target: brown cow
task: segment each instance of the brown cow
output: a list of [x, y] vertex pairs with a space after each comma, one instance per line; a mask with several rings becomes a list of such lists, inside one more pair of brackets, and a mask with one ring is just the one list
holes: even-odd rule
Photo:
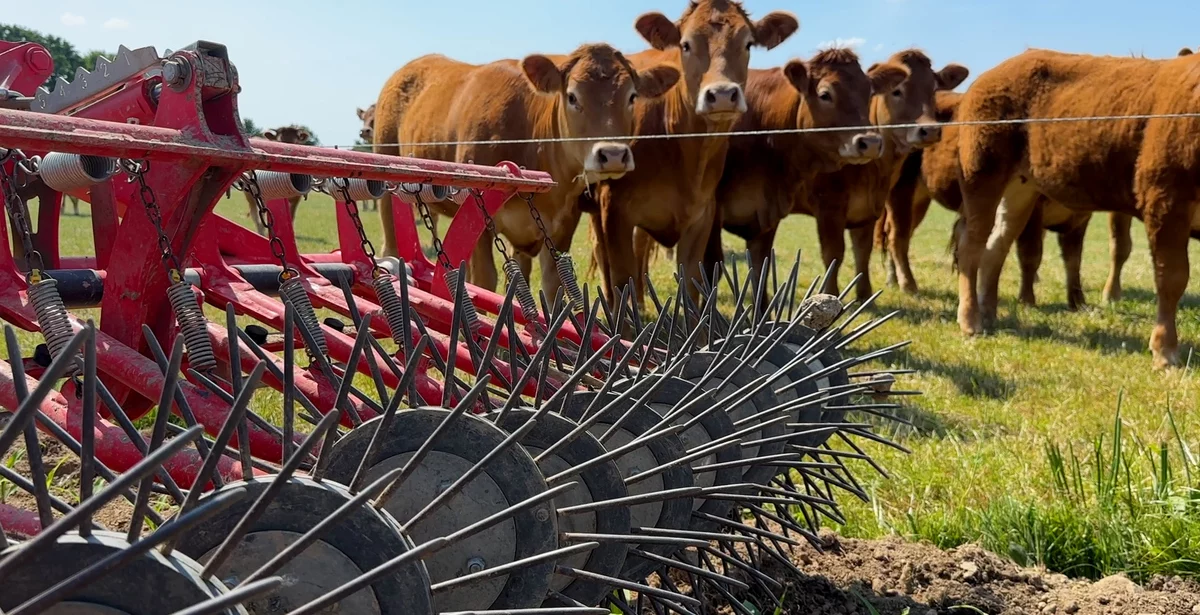
[[[372, 144], [374, 139], [374, 120], [376, 103], [372, 103], [366, 109], [358, 108], [356, 110], [358, 118], [362, 121], [362, 126], [360, 129], [360, 140], [367, 144]], [[377, 209], [379, 201], [384, 199], [369, 200], [366, 209]], [[435, 235], [437, 231], [437, 217], [434, 215], [433, 220]], [[386, 196], [383, 198], [390, 198]]]
[[[795, 199], [820, 172], [833, 173], [847, 164], [861, 165], [877, 159], [884, 149], [884, 139], [877, 131], [862, 129], [870, 123], [872, 92], [890, 92], [909, 76], [909, 70], [898, 64], [882, 63], [865, 74], [855, 53], [848, 49], [831, 49], [820, 52], [806, 63], [795, 59], [781, 69], [752, 70], [747, 87], [750, 109], [737, 124], [735, 131], [773, 131], [847, 126], [851, 130], [733, 137], [717, 196], [721, 227], [746, 240], [750, 255], [752, 280], [757, 281], [762, 264], [769, 256], [779, 223], [793, 210]], [[713, 234], [719, 234], [721, 229], [714, 227]]]
[[[1200, 230], [1200, 192], [1196, 191], [1200, 162], [1200, 118], [1159, 118], [1086, 123], [975, 124], [960, 128], [959, 155], [965, 229], [958, 249], [960, 302], [958, 320], [965, 334], [977, 334], [996, 319], [998, 276], [1011, 241], [1007, 233], [990, 242], [993, 226], [1022, 228], [1040, 194], [1073, 209], [1111, 211], [1138, 216], [1145, 224], [1155, 266], [1159, 316], [1149, 341], [1156, 368], [1179, 363], [1176, 312], [1189, 280], [1187, 245], [1191, 230]], [[1092, 56], [1033, 49], [1008, 60], [982, 75], [962, 98], [957, 119], [971, 122], [1034, 118], [1187, 113], [1200, 113], [1200, 56], [1192, 55], [1165, 60]]]
[[[921, 51], [909, 49], [889, 57], [888, 64], [902, 68], [904, 80], [891, 88], [876, 89], [871, 100], [871, 123], [879, 127], [885, 138], [883, 154], [872, 163], [846, 167], [837, 172], [818, 175], [794, 202], [792, 212], [816, 217], [823, 262], [827, 268], [844, 260], [846, 230], [850, 232], [858, 277], [856, 289], [859, 301], [869, 298], [872, 292], [869, 270], [875, 222], [882, 215], [888, 195], [899, 176], [904, 161], [912, 152], [937, 144], [943, 136], [936, 117], [936, 92], [953, 90], [968, 77], [968, 70], [961, 65], [950, 64], [935, 72], [930, 59]], [[825, 292], [838, 294], [837, 269], [836, 265], [826, 282]], [[908, 128], [886, 128], [892, 124], [916, 125]]]
[[[403, 153], [421, 158], [488, 165], [506, 161], [549, 172], [558, 184], [553, 191], [534, 196], [534, 205], [553, 230], [564, 212], [572, 209], [587, 184], [621, 176], [634, 169], [634, 155], [624, 138], [633, 132], [633, 107], [640, 98], [651, 99], [662, 95], [681, 78], [678, 69], [658, 62], [638, 69], [618, 51], [606, 44], [583, 45], [568, 56], [531, 55], [520, 61], [506, 60], [475, 66], [437, 55], [418, 58], [395, 73], [386, 83], [377, 103], [375, 142], [376, 153], [400, 154], [394, 143], [477, 142], [459, 145], [412, 145]], [[544, 242], [523, 199], [506, 204], [495, 216], [496, 228], [525, 259], [520, 259], [525, 270]], [[471, 259], [472, 281], [483, 288], [494, 289], [497, 282], [489, 236], [482, 237]], [[383, 255], [396, 256], [390, 201], [379, 207], [384, 227]], [[511, 139], [585, 138], [589, 141], [494, 145], [485, 142], [498, 138]], [[544, 286], [558, 282], [553, 269], [543, 261]], [[453, 214], [452, 202], [441, 203], [443, 213]], [[567, 241], [557, 245], [565, 251]]]
[[[296, 125], [289, 125], [263, 131], [262, 137], [268, 140], [291, 144], [306, 144], [310, 138], [310, 133], [305, 129]], [[256, 206], [251, 196], [247, 192], [246, 197], [249, 209], [249, 214], [254, 222], [257, 231], [260, 235], [266, 233], [257, 214]], [[290, 216], [294, 220], [301, 197], [292, 197], [288, 199], [290, 206]]]
[[[676, 248], [676, 262], [684, 267], [688, 278], [697, 279], [716, 214], [716, 188], [724, 167], [729, 140], [727, 136], [635, 140], [633, 148], [638, 159], [653, 162], [653, 167], [615, 181], [603, 182], [595, 194], [591, 228], [597, 237], [594, 253], [601, 269], [605, 294], [612, 300], [621, 285], [634, 278], [640, 294], [642, 278], [633, 245], [635, 228], [640, 228], [661, 244]], [[754, 22], [739, 3], [732, 0], [694, 0], [676, 23], [659, 13], [648, 13], [638, 18], [638, 28], [654, 48], [629, 57], [636, 67], [667, 61], [680, 69], [685, 77], [662, 99], [642, 101], [636, 108], [636, 135], [677, 135], [728, 132], [747, 107], [745, 91], [751, 48], [756, 45], [772, 50], [800, 28], [797, 19], [789, 13], [773, 12]], [[698, 290], [689, 282], [688, 288], [695, 298]]]
[[[917, 293], [917, 283], [912, 273], [908, 258], [909, 242], [914, 231], [923, 220], [933, 199], [951, 211], [960, 212], [962, 198], [958, 183], [958, 126], [943, 126], [942, 141], [912, 154], [905, 161], [898, 179], [890, 192], [884, 214], [877, 222], [875, 228], [875, 245], [886, 250], [884, 257], [890, 284], [898, 284], [905, 293]], [[1018, 256], [1021, 271], [1020, 300], [1029, 305], [1036, 304], [1034, 286], [1042, 256], [1044, 230], [1056, 232], [1067, 274], [1068, 306], [1074, 311], [1085, 304], [1080, 272], [1084, 238], [1092, 213], [1074, 211], [1047, 199], [1038, 202], [1030, 219], [1017, 238]], [[963, 95], [955, 92], [938, 92], [936, 99], [936, 116], [939, 122], [950, 122]], [[951, 248], [956, 249], [957, 232], [952, 235]]]

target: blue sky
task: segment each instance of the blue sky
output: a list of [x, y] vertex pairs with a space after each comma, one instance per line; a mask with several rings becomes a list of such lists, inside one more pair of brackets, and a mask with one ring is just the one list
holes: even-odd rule
[[[688, 0], [460, 0], [324, 1], [208, 0], [202, 3], [151, 4], [121, 0], [53, 0], [38, 2], [5, 0], [0, 19], [63, 37], [82, 51], [154, 45], [160, 53], [204, 39], [225, 44], [241, 78], [240, 113], [265, 127], [300, 122], [312, 127], [324, 144], [351, 144], [361, 126], [353, 110], [373, 103], [385, 79], [407, 61], [434, 51], [476, 63], [538, 52], [564, 53], [585, 42], [607, 42], [627, 52], [646, 48], [632, 26], [638, 14], [659, 10], [674, 20]], [[973, 76], [1031, 46], [1087, 53], [1157, 57], [1174, 55], [1182, 46], [1200, 46], [1200, 1], [1194, 0], [900, 0], [745, 0], [745, 5], [756, 18], [773, 10], [789, 10], [799, 17], [802, 29], [774, 51], [754, 50], [752, 67], [776, 66], [836, 41], [856, 46], [865, 66], [905, 47], [924, 48], [938, 66], [953, 61], [970, 67]]]

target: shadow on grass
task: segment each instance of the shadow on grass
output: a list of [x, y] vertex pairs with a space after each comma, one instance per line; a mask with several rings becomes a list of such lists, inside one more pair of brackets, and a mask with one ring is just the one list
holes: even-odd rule
[[[1122, 294], [1121, 300], [1114, 305], [1119, 306], [1125, 302], [1133, 303], [1157, 304], [1157, 295], [1154, 290], [1146, 288], [1124, 288]], [[1179, 304], [1179, 309], [1200, 309], [1200, 294], [1192, 293], [1185, 293]]]
[[1009, 399], [1016, 389], [1016, 383], [998, 373], [975, 366], [962, 361], [945, 361], [913, 354], [910, 347], [897, 352], [894, 361], [905, 368], [915, 370], [920, 373], [932, 375], [943, 378], [953, 383], [963, 396], [1001, 401]]

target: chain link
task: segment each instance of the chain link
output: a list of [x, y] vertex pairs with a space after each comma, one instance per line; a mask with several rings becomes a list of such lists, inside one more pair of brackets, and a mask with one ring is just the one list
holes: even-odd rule
[[532, 192], [519, 195], [526, 203], [530, 211], [531, 216], [543, 237], [544, 244], [549, 251], [552, 257], [557, 260], [561, 254], [554, 244], [547, 230], [540, 213], [534, 205]]
[[26, 268], [31, 282], [39, 282], [45, 266], [42, 255], [34, 247], [32, 233], [27, 205], [17, 191], [28, 183], [28, 176], [36, 173], [36, 161], [31, 166], [27, 166], [30, 160], [19, 150], [9, 149], [4, 158], [14, 158], [14, 169], [25, 174], [24, 181], [19, 184], [15, 176], [11, 176], [0, 165], [0, 190], [4, 199], [4, 206], [13, 222], [15, 228], [19, 233], [23, 248]]
[[505, 262], [511, 260], [506, 245], [498, 232], [493, 218], [488, 212], [484, 204], [481, 191], [472, 189], [471, 194], [484, 219], [487, 230], [492, 234], [495, 247], [496, 247]]
[[364, 228], [356, 201], [351, 198], [349, 191], [349, 180], [331, 178], [331, 182], [338, 188], [343, 199], [344, 206], [354, 225], [360, 240], [360, 245], [372, 264], [372, 277], [376, 278], [388, 272], [376, 261], [376, 251]]
[[182, 279], [182, 264], [174, 253], [164, 229], [160, 210], [157, 203], [155, 193], [146, 181], [145, 174], [150, 170], [150, 164], [148, 160], [121, 159], [120, 165], [129, 176], [127, 181], [132, 182], [136, 181], [139, 186], [139, 195], [145, 210], [157, 233], [157, 240], [161, 258], [163, 262], [168, 268], [168, 274], [173, 283]]
[[398, 189], [413, 196], [425, 227], [430, 232], [437, 259], [444, 269], [448, 271], [454, 269], [450, 262], [449, 257], [445, 254], [444, 247], [441, 240], [436, 233], [433, 221], [427, 204], [425, 203], [420, 195], [420, 191], [409, 191], [402, 186]]
[[242, 187], [250, 194], [254, 202], [259, 222], [267, 230], [270, 248], [273, 255], [279, 262], [282, 269], [278, 279], [282, 282], [299, 275], [298, 271], [288, 265], [284, 243], [275, 231], [273, 213], [266, 207], [257, 178], [255, 170], [248, 170], [243, 177]]

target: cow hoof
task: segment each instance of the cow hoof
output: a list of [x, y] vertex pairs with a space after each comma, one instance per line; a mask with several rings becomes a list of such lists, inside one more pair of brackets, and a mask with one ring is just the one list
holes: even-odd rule
[[1165, 353], [1156, 351], [1153, 354], [1153, 365], [1156, 370], [1166, 370], [1180, 366], [1179, 365], [1178, 352]]

